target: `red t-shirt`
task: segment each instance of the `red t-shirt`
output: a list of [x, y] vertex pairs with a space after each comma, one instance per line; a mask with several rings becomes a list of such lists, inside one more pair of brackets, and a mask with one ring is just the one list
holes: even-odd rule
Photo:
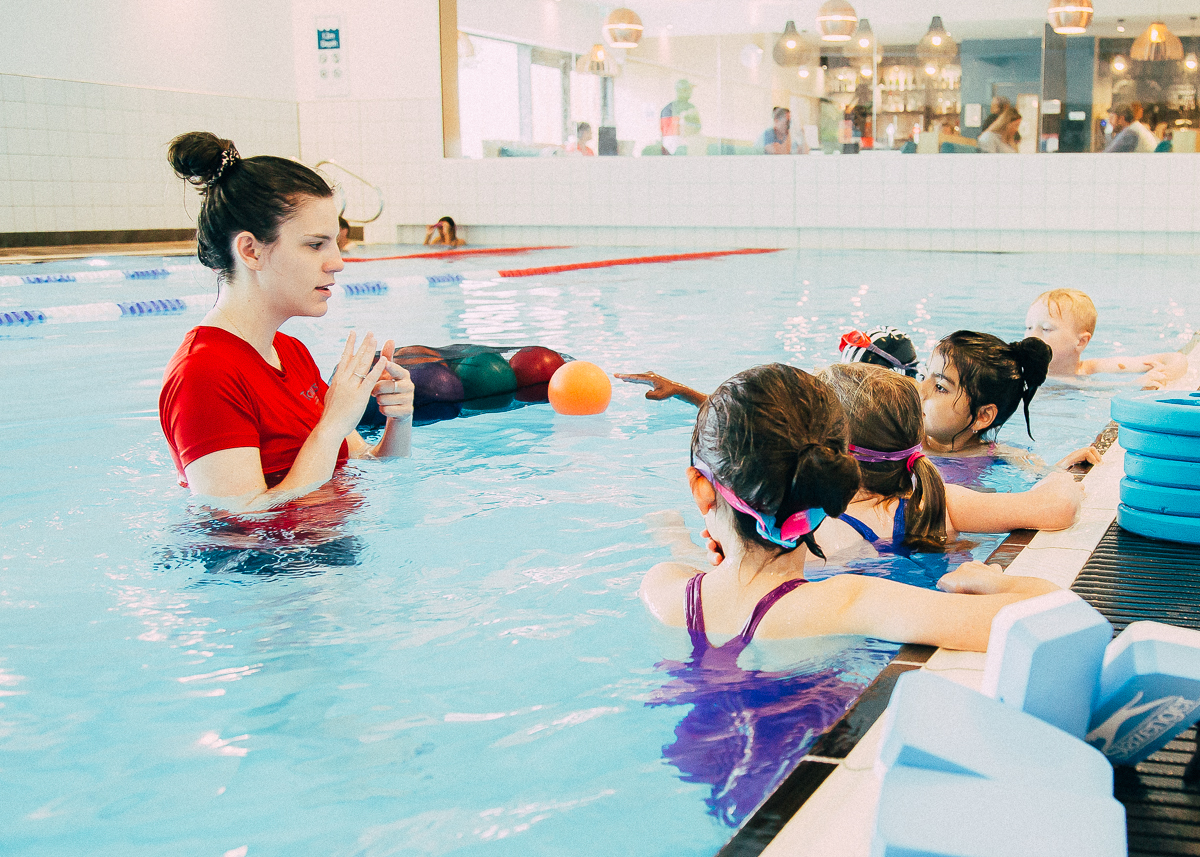
[[[167, 367], [159, 400], [160, 419], [182, 485], [186, 485], [185, 466], [210, 453], [231, 448], [258, 447], [267, 486], [273, 486], [282, 481], [323, 412], [323, 402], [328, 387], [306, 347], [293, 337], [277, 332], [272, 343], [284, 369], [276, 370], [244, 340], [217, 327], [199, 326], [189, 331]], [[338, 457], [339, 465], [348, 458], [348, 446], [343, 440]]]

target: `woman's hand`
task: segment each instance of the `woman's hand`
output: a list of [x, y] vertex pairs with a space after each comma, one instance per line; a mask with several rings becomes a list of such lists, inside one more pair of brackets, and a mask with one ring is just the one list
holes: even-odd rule
[[372, 393], [390, 361], [382, 357], [372, 365], [375, 352], [375, 338], [370, 332], [366, 335], [361, 346], [355, 351], [356, 335], [351, 331], [326, 395], [323, 414], [317, 426], [337, 435], [339, 441], [354, 432]]
[[381, 350], [381, 359], [384, 363], [384, 373], [374, 386], [372, 393], [377, 401], [380, 413], [391, 419], [402, 419], [412, 417], [414, 410], [414, 395], [415, 389], [407, 369], [392, 361], [394, 343], [389, 340]]
[[937, 581], [937, 587], [946, 592], [962, 594], [989, 595], [1007, 591], [1006, 580], [1001, 567], [997, 564], [989, 565], [979, 561], [969, 561], [943, 576]]

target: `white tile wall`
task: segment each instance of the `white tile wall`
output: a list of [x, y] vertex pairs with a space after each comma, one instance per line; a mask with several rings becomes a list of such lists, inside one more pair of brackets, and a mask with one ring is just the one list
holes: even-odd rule
[[208, 130], [234, 141], [243, 155], [276, 154], [295, 157], [300, 153], [296, 104], [291, 103], [0, 74], [0, 232], [191, 228], [198, 201], [173, 174], [166, 160], [166, 146], [175, 135], [189, 130]]

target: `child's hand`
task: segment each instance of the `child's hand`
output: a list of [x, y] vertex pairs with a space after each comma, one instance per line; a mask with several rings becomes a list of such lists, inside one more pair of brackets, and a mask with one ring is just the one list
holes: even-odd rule
[[1148, 361], [1145, 365], [1149, 367], [1142, 377], [1142, 390], [1160, 390], [1170, 379], [1164, 364], [1158, 361]]
[[970, 561], [961, 565], [955, 570], [943, 576], [938, 580], [937, 587], [945, 592], [961, 594], [977, 594], [981, 595], [994, 594], [1005, 591], [1003, 569], [997, 564], [989, 565], [979, 561]]
[[1086, 463], [1092, 465], [1098, 465], [1101, 461], [1101, 456], [1098, 450], [1094, 446], [1089, 445], [1073, 451], [1056, 463], [1056, 468], [1063, 469], [1068, 469], [1074, 465]]
[[701, 536], [706, 539], [706, 547], [710, 564], [714, 566], [719, 566], [724, 560], [723, 550], [719, 543], [712, 537], [707, 529], [702, 531]]
[[652, 400], [664, 400], [672, 397], [684, 389], [681, 385], [654, 372], [650, 372], [626, 374], [615, 372], [614, 377], [630, 383], [645, 384], [652, 388], [645, 394], [645, 398]]
[[1074, 474], [1063, 471], [1054, 471], [1030, 489], [1029, 494], [1031, 501], [1035, 497], [1045, 512], [1040, 528], [1048, 530], [1064, 529], [1072, 525], [1078, 518], [1084, 496], [1084, 487], [1082, 482], [1076, 481]]

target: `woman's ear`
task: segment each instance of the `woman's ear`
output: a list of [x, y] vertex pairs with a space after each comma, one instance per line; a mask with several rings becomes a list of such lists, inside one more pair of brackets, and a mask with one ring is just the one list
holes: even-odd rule
[[979, 433], [984, 431], [992, 425], [996, 418], [998, 411], [996, 404], [987, 404], [980, 409], [970, 429], [974, 433]]
[[264, 246], [248, 231], [244, 231], [237, 234], [233, 240], [233, 247], [235, 255], [248, 269], [256, 271], [262, 270], [264, 257]]
[[716, 507], [716, 492], [711, 482], [694, 467], [688, 467], [687, 474], [690, 489], [695, 502], [702, 515], [706, 515]]

